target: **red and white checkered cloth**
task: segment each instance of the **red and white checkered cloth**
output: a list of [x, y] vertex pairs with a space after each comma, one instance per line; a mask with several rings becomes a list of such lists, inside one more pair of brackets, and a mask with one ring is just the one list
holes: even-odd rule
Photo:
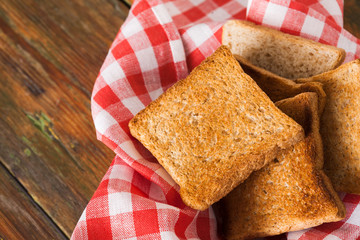
[[[137, 113], [177, 81], [187, 76], [188, 72], [214, 51], [221, 43], [222, 26], [227, 19], [245, 19], [275, 28], [285, 32], [344, 48], [347, 53], [346, 62], [360, 57], [360, 41], [343, 29], [343, 0], [190, 0], [138, 0], [133, 4], [128, 17], [122, 26], [109, 51], [94, 87], [92, 98], [92, 112], [98, 139], [114, 150], [117, 155], [82, 215], [72, 235], [72, 240], [83, 239], [219, 239], [213, 209], [200, 212], [185, 206], [178, 193], [179, 187], [146, 149], [129, 134], [128, 121]], [[348, 194], [340, 194], [347, 209], [347, 217], [341, 222], [325, 224], [318, 227], [282, 235], [279, 239], [360, 239], [360, 196]]]

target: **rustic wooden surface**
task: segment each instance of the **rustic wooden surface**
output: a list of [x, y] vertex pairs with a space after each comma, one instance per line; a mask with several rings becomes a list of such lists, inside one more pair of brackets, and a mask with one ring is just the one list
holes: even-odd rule
[[344, 0], [344, 28], [358, 38], [360, 38], [360, 1], [358, 0]]
[[[58, 0], [6, 0], [0, 2], [0, 70], [1, 74], [0, 103], [0, 171], [9, 173], [1, 177], [1, 185], [9, 178], [7, 185], [19, 191], [19, 195], [5, 195], [4, 187], [0, 188], [0, 200], [9, 202], [1, 204], [0, 239], [19, 239], [21, 235], [25, 240], [32, 236], [36, 239], [57, 239], [60, 231], [64, 238], [69, 238], [75, 225], [83, 210], [98, 185], [114, 156], [113, 152], [109, 150], [100, 142], [96, 140], [94, 128], [90, 112], [90, 97], [94, 81], [110, 45], [128, 12], [128, 8], [122, 2], [115, 0]], [[28, 206], [23, 212], [29, 210], [27, 215], [18, 212], [24, 201], [27, 195]], [[13, 203], [20, 207], [7, 208]], [[24, 187], [19, 188], [15, 183]], [[50, 226], [48, 231], [45, 226]]]
[[[0, 161], [0, 239], [68, 239], [78, 219], [112, 160], [114, 154], [96, 139], [90, 112], [90, 97], [93, 84], [109, 46], [128, 13], [128, 5], [118, 0], [61, 0], [5, 0], [0, 2]], [[360, 38], [360, 2], [356, 0], [345, 0], [345, 28]]]

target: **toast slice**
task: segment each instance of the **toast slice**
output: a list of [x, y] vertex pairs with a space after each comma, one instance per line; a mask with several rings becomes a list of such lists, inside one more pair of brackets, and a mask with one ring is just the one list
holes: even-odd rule
[[299, 230], [319, 225], [325, 222], [339, 221], [345, 217], [345, 208], [332, 186], [330, 181], [323, 172], [318, 152], [323, 150], [314, 146], [314, 141], [322, 141], [319, 137], [319, 126], [317, 98], [316, 93], [302, 93], [297, 96], [275, 103], [278, 107], [301, 124], [305, 130], [306, 138], [290, 149], [286, 150], [273, 161], [263, 168], [251, 174], [249, 178], [230, 193], [217, 204], [218, 211], [223, 213], [223, 228], [226, 239], [244, 239], [276, 235], [286, 232]]
[[303, 127], [305, 133], [306, 139], [305, 137], [306, 144], [311, 150], [311, 157], [316, 168], [322, 170], [324, 165], [323, 147], [322, 140], [320, 133], [320, 120], [321, 114], [320, 108], [318, 104], [321, 101], [318, 101], [319, 96], [314, 92], [303, 92], [291, 98], [281, 100], [276, 102], [275, 105], [287, 115], [292, 118]]
[[360, 59], [344, 64], [335, 70], [305, 79], [299, 79], [298, 82], [319, 82], [323, 84], [325, 92], [327, 96], [327, 102], [321, 120], [321, 134], [324, 145], [325, 171], [332, 181], [336, 190], [351, 193], [360, 194], [360, 150], [359, 146], [360, 142], [360, 112], [359, 108], [360, 104]]
[[156, 158], [180, 187], [180, 194], [185, 204], [195, 209], [204, 210], [223, 197], [239, 184], [245, 180], [253, 171], [261, 168], [276, 157], [280, 150], [288, 148], [303, 139], [304, 135], [302, 127], [278, 109], [266, 95], [242, 69], [227, 47], [223, 46], [192, 71], [188, 77], [176, 83], [157, 99], [134, 117], [129, 124], [131, 134], [141, 142]]
[[322, 84], [318, 82], [296, 83], [294, 81], [281, 77], [262, 68], [256, 66], [251, 63], [247, 60], [238, 55], [233, 55], [237, 59], [244, 71], [246, 73], [250, 76], [269, 97], [273, 102], [276, 102], [284, 99], [293, 97], [301, 93], [306, 92], [313, 92], [317, 93], [318, 97], [319, 104], [319, 114], [321, 115], [326, 103], [326, 95], [323, 89]]
[[229, 20], [223, 27], [222, 43], [230, 48], [233, 53], [239, 55], [248, 60], [255, 65], [263, 68], [280, 76], [290, 79], [304, 78], [319, 74], [336, 68], [344, 61], [345, 55], [345, 50], [316, 42], [311, 40], [288, 34], [266, 27], [255, 24], [247, 21], [235, 20]]

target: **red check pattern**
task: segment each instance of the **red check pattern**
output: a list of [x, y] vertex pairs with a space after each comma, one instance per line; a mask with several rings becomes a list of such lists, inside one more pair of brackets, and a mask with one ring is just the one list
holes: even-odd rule
[[[344, 48], [347, 52], [346, 62], [360, 57], [360, 41], [342, 28], [343, 1], [339, 0], [191, 0], [138, 0], [133, 4], [128, 17], [122, 26], [113, 43], [104, 62], [94, 87], [91, 101], [93, 117], [98, 138], [116, 153], [115, 158], [78, 222], [72, 236], [72, 240], [83, 239], [218, 239], [215, 216], [211, 208], [205, 211], [196, 211], [183, 204], [178, 192], [179, 188], [157, 161], [142, 145], [131, 136], [127, 124], [132, 117], [177, 81], [187, 76], [188, 72], [213, 52], [221, 43], [222, 26], [227, 19], [245, 19], [275, 28], [285, 32]], [[360, 239], [360, 196], [348, 194], [341, 194], [347, 209], [347, 217], [343, 221], [327, 224], [314, 228], [270, 238], [273, 239]]]

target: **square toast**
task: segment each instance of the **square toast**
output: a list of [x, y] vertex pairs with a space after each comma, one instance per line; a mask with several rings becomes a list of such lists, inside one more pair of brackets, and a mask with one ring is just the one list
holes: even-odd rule
[[334, 190], [329, 179], [322, 170], [322, 155], [317, 153], [322, 151], [321, 144], [315, 144], [316, 141], [321, 141], [319, 130], [319, 119], [316, 93], [303, 93], [291, 98], [276, 103], [277, 106], [303, 126], [305, 130], [306, 138], [281, 154], [273, 161], [258, 171], [252, 173], [248, 179], [237, 187], [216, 205], [217, 211], [222, 212], [223, 230], [226, 239], [244, 239], [277, 235], [285, 232], [305, 229], [327, 222], [339, 221], [345, 217], [345, 207]]
[[267, 27], [255, 24], [251, 22], [238, 20], [228, 20], [223, 27], [222, 43], [230, 48], [233, 54], [239, 55], [246, 59], [256, 66], [261, 67], [280, 76], [290, 79], [304, 78], [319, 74], [336, 68], [341, 65], [345, 57], [345, 50], [328, 45], [323, 44], [304, 38], [284, 33], [280, 31]]
[[360, 194], [360, 119], [359, 111], [360, 101], [360, 61], [359, 59], [345, 64], [334, 70], [305, 79], [298, 79], [297, 82], [302, 83], [317, 82], [322, 83], [325, 92], [327, 96], [326, 104], [321, 119], [321, 128], [320, 130], [324, 145], [324, 170], [333, 183], [336, 191], [358, 194]]
[[158, 98], [137, 114], [129, 123], [130, 132], [136, 138], [150, 151], [180, 187], [180, 195], [185, 204], [197, 210], [204, 210], [219, 200], [247, 178], [252, 172], [261, 168], [276, 157], [281, 150], [288, 148], [305, 138], [302, 127], [276, 107], [268, 97], [242, 69], [227, 47], [222, 46], [190, 73], [188, 77], [176, 83]]

